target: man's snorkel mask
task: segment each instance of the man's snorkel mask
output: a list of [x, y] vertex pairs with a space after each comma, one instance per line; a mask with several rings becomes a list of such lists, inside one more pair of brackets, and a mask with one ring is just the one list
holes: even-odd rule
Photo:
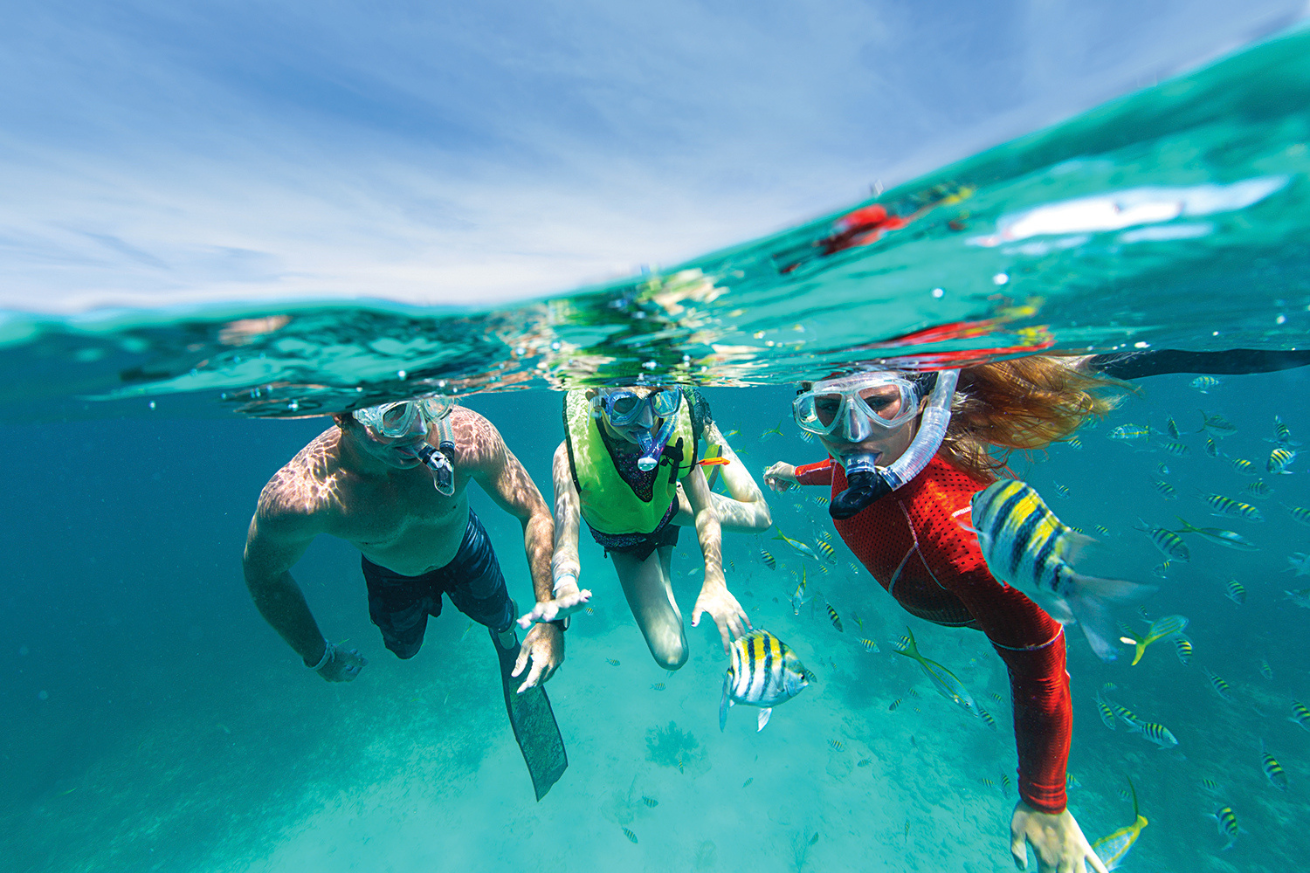
[[[918, 475], [940, 448], [951, 414], [951, 403], [960, 371], [954, 370], [917, 374], [896, 370], [872, 370], [818, 382], [799, 393], [793, 405], [795, 421], [804, 430], [851, 446], [851, 451], [840, 456], [849, 487], [834, 497], [828, 508], [834, 519], [849, 518]], [[876, 466], [877, 453], [862, 451], [858, 445], [878, 431], [901, 427], [919, 415], [919, 406], [926, 393], [929, 398], [917, 431], [908, 449], [888, 467]]]
[[[640, 470], [648, 472], [657, 466], [665, 445], [677, 426], [682, 396], [681, 388], [657, 388], [644, 397], [627, 388], [600, 389], [592, 401], [592, 413], [594, 417], [606, 417], [612, 425], [628, 428], [637, 441], [641, 452], [637, 465]], [[657, 431], [653, 425], [658, 418], [663, 420]]]
[[[356, 410], [351, 415], [373, 435], [395, 440], [410, 438], [418, 441], [397, 446], [397, 451], [418, 459], [432, 471], [435, 489], [444, 496], [452, 496], [454, 492], [454, 474], [452, 461], [454, 450], [453, 432], [449, 423], [449, 413], [455, 402], [451, 397], [439, 396], [383, 404]], [[429, 425], [436, 423], [440, 447], [434, 448], [426, 440]]]

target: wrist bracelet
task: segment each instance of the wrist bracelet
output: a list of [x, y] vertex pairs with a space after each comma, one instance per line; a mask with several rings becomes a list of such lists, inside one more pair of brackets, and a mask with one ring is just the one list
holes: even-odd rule
[[323, 655], [318, 664], [312, 667], [307, 668], [316, 672], [322, 669], [331, 659], [334, 647], [330, 641], [324, 640], [325, 650]]
[[576, 588], [578, 581], [577, 575], [570, 573], [564, 573], [554, 579], [552, 590], [552, 595], [556, 595], [565, 584], [570, 583]]

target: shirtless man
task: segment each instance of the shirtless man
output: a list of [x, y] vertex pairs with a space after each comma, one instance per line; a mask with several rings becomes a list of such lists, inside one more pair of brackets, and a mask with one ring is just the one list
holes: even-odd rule
[[[371, 619], [381, 629], [386, 646], [402, 659], [412, 657], [420, 648], [428, 616], [439, 616], [444, 592], [463, 613], [489, 628], [502, 651], [518, 646], [513, 627], [514, 611], [497, 560], [482, 525], [470, 509], [464, 488], [473, 479], [500, 505], [523, 523], [525, 548], [537, 601], [551, 601], [552, 517], [536, 486], [493, 426], [479, 414], [436, 398], [380, 406], [333, 416], [335, 424], [298, 453], [264, 488], [249, 529], [244, 555], [244, 578], [259, 612], [310, 667], [329, 682], [353, 681], [367, 661], [358, 651], [337, 646], [324, 638], [290, 570], [320, 532], [341, 538], [361, 550]], [[512, 675], [516, 678], [532, 662], [519, 694], [548, 680], [563, 660], [564, 649], [560, 623], [533, 626], [518, 652]], [[445, 433], [446, 453], [435, 451]]]

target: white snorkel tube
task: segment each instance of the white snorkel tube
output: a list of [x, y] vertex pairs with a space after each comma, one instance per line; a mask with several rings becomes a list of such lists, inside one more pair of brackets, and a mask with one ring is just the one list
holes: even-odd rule
[[922, 472], [941, 445], [951, 418], [951, 405], [959, 375], [959, 369], [939, 371], [928, 403], [921, 416], [918, 430], [906, 451], [891, 466], [876, 466], [877, 453], [855, 452], [840, 457], [849, 488], [834, 497], [829, 506], [830, 515], [837, 520], [853, 516], [881, 497], [901, 487]]

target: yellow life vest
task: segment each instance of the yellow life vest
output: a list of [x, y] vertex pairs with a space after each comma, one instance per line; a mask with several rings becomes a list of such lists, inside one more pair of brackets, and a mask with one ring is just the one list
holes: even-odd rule
[[579, 495], [582, 516], [591, 527], [605, 534], [652, 533], [676, 498], [676, 482], [693, 471], [696, 461], [696, 444], [686, 395], [681, 399], [677, 422], [659, 462], [659, 470], [669, 467], [669, 475], [656, 475], [650, 501], [642, 500], [621, 476], [605, 443], [585, 390], [572, 390], [567, 393], [564, 406], [566, 442], [572, 476]]

